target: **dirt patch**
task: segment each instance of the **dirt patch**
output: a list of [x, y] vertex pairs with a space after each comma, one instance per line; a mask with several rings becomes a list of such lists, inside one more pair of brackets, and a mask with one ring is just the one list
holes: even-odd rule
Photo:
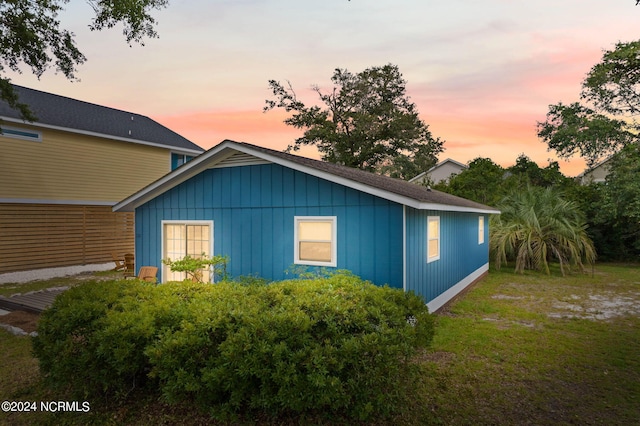
[[12, 311], [7, 314], [0, 316], [0, 323], [5, 324], [22, 329], [25, 333], [30, 333], [36, 331], [39, 318], [39, 315], [37, 314], [21, 311]]
[[425, 350], [423, 350], [413, 358], [415, 362], [433, 362], [437, 364], [447, 364], [451, 362], [456, 359], [456, 354], [451, 352], [439, 351], [432, 352]]
[[578, 318], [596, 320], [605, 320], [621, 316], [631, 315], [640, 317], [640, 292], [629, 292], [620, 294], [612, 292], [606, 292], [601, 294], [571, 295], [568, 299], [561, 301], [556, 301], [553, 305], [554, 312], [548, 313], [548, 316], [555, 318]]

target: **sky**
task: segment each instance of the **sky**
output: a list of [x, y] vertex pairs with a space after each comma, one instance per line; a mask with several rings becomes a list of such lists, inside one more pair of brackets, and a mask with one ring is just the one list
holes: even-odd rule
[[[145, 40], [144, 46], [127, 44], [120, 28], [91, 32], [88, 28], [93, 12], [88, 2], [69, 1], [59, 16], [62, 26], [74, 32], [78, 47], [88, 59], [78, 67], [77, 81], [70, 81], [52, 69], [38, 79], [28, 71], [6, 74], [16, 84], [148, 116], [206, 149], [227, 138], [282, 150], [303, 133], [282, 123], [288, 114], [277, 109], [263, 114], [264, 100], [272, 98], [267, 80], [290, 81], [300, 99], [309, 105], [318, 102], [311, 88], [314, 84], [329, 90], [331, 76], [337, 67], [356, 73], [373, 66], [396, 64], [407, 82], [407, 92], [434, 136], [446, 141], [438, 160], [449, 158], [465, 163], [482, 156], [508, 168], [523, 153], [543, 167], [557, 158], [536, 135], [536, 123], [544, 120], [550, 104], [577, 102], [584, 75], [618, 42], [640, 39], [640, 7], [632, 0], [346, 0], [171, 0], [168, 8], [154, 12], [159, 38]], [[561, 172], [573, 177], [584, 170], [584, 161], [576, 157], [568, 162], [560, 160]], [[308, 147], [301, 155], [318, 158], [316, 150]]]

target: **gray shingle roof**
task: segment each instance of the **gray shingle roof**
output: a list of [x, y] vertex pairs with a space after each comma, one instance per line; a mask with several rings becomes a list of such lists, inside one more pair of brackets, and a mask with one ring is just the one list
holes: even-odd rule
[[412, 199], [422, 203], [429, 203], [483, 210], [498, 210], [489, 206], [443, 192], [427, 188], [423, 186], [402, 180], [376, 174], [345, 166], [312, 159], [241, 142], [240, 144], [255, 150], [321, 171], [335, 175], [346, 179]]
[[[39, 120], [34, 124], [98, 134], [141, 143], [148, 143], [191, 152], [203, 152], [204, 150], [192, 142], [148, 117], [138, 114], [98, 105], [70, 98], [15, 85], [13, 86], [19, 97], [19, 101], [28, 105]], [[19, 112], [9, 107], [5, 101], [0, 100], [0, 118], [21, 120]]]
[[500, 213], [497, 209], [459, 197], [398, 179], [391, 178], [344, 166], [299, 156], [254, 145], [248, 143], [225, 140], [191, 161], [176, 169], [113, 206], [113, 211], [132, 211], [137, 207], [209, 168], [225, 162], [237, 153], [241, 153], [301, 171], [327, 180], [418, 209], [450, 211], [460, 211], [484, 213]]

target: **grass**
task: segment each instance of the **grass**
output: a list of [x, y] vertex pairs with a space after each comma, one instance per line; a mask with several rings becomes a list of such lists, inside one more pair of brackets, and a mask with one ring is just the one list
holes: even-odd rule
[[[437, 316], [436, 334], [431, 348], [416, 358], [424, 372], [423, 379], [416, 387], [410, 401], [389, 424], [412, 425], [492, 425], [496, 424], [539, 425], [621, 425], [640, 424], [640, 272], [638, 265], [598, 265], [592, 275], [575, 274], [563, 278], [556, 269], [550, 276], [536, 273], [515, 274], [509, 271], [491, 271], [488, 277]], [[187, 407], [170, 407], [149, 396], [136, 395], [123, 404], [91, 401], [91, 413], [24, 413], [0, 414], [0, 424], [208, 424], [208, 418]], [[0, 330], [0, 401], [9, 400], [31, 401], [66, 400], [65, 395], [53, 394], [40, 383], [36, 362], [30, 355], [29, 337], [16, 337]], [[278, 424], [298, 424], [300, 419], [279, 419]], [[246, 424], [263, 423], [266, 419], [246, 419]]]
[[[523, 275], [492, 271], [489, 277], [438, 318], [434, 342], [423, 363], [427, 371], [419, 397], [426, 406], [435, 407], [434, 418], [445, 424], [638, 424], [640, 417], [640, 311], [633, 315], [613, 315], [610, 302], [634, 300], [636, 310], [640, 305], [640, 275], [637, 267], [601, 265], [593, 275], [551, 276], [529, 273]], [[617, 313], [623, 313], [627, 306], [623, 304]]]

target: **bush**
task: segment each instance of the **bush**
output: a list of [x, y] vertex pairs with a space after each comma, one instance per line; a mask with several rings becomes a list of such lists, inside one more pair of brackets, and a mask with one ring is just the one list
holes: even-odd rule
[[398, 404], [401, 386], [408, 383], [414, 372], [409, 360], [417, 348], [428, 345], [433, 335], [433, 324], [424, 302], [417, 296], [363, 282], [356, 277], [334, 276], [327, 279], [287, 281], [260, 287], [241, 287], [230, 285], [226, 292], [230, 297], [191, 304], [186, 319], [179, 328], [167, 332], [146, 351], [153, 365], [152, 375], [160, 380], [164, 395], [170, 401], [194, 401], [217, 416], [227, 416], [240, 411], [257, 410], [273, 414], [312, 412], [346, 413], [350, 417], [365, 419], [375, 415], [391, 413]]
[[48, 383], [55, 387], [69, 387], [77, 396], [121, 396], [136, 388], [146, 385], [150, 366], [143, 352], [161, 329], [175, 327], [179, 324], [181, 312], [179, 303], [186, 293], [196, 293], [201, 286], [184, 284], [179, 291], [135, 280], [89, 283], [70, 289], [58, 296], [51, 307], [42, 313], [38, 326], [38, 334], [33, 341], [34, 355], [39, 359], [40, 369]]
[[416, 350], [429, 344], [433, 335], [433, 322], [423, 301], [417, 296], [385, 287], [377, 287], [350, 275], [336, 275], [325, 279], [294, 280], [266, 285], [241, 284], [225, 282], [215, 285], [180, 283], [155, 287], [131, 282], [100, 285], [93, 284], [70, 290], [55, 302], [52, 308], [44, 313], [34, 347], [44, 373], [50, 380], [68, 384], [77, 390], [113, 395], [124, 394], [136, 385], [159, 390], [169, 402], [195, 402], [216, 417], [228, 419], [240, 412], [277, 415], [323, 413], [361, 419], [394, 413], [416, 375], [415, 366], [410, 361]]

